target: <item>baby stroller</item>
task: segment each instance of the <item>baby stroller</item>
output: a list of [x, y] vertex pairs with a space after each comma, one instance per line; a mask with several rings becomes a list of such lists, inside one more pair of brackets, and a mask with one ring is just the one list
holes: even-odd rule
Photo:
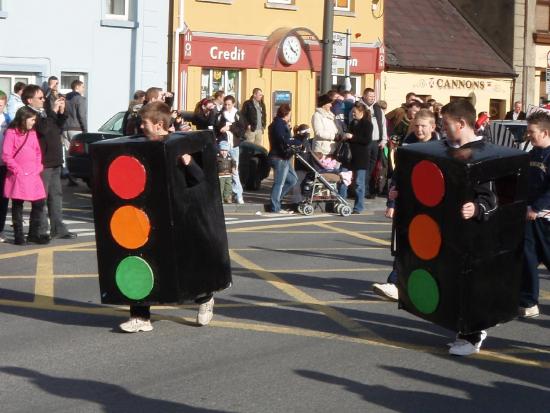
[[304, 200], [299, 203], [297, 208], [298, 212], [304, 215], [309, 216], [313, 214], [316, 206], [323, 202], [334, 202], [334, 211], [342, 216], [351, 216], [352, 209], [347, 200], [340, 196], [337, 190], [337, 182], [339, 179], [338, 175], [331, 173], [324, 174], [320, 172], [312, 164], [316, 164], [317, 160], [307, 143], [302, 147], [293, 147], [292, 149], [297, 160], [305, 167], [308, 172], [305, 178], [301, 184], [301, 190]]

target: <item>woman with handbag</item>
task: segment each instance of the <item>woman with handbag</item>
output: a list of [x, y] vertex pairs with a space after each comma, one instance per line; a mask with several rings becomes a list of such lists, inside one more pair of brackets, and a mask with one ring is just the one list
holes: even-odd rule
[[14, 231], [14, 244], [21, 245], [26, 243], [23, 231], [23, 201], [30, 201], [32, 205], [31, 209], [29, 231], [27, 241], [44, 244], [49, 242], [49, 238], [39, 234], [41, 220], [44, 208], [46, 195], [43, 182], [40, 175], [43, 169], [42, 160], [42, 155], [34, 125], [35, 125], [37, 113], [25, 106], [19, 109], [4, 136], [2, 159], [6, 164], [7, 172], [4, 190], [4, 197], [12, 199], [12, 219]]
[[[356, 103], [351, 112], [352, 120], [349, 127], [349, 132], [344, 134], [343, 138], [349, 145], [351, 153], [351, 160], [348, 165], [343, 165], [354, 172], [355, 180], [355, 202], [352, 214], [360, 214], [364, 209], [365, 185], [366, 174], [369, 167], [369, 145], [372, 140], [373, 125], [372, 125], [370, 113], [362, 103]], [[347, 187], [343, 191], [341, 186], [340, 195], [347, 195]]]

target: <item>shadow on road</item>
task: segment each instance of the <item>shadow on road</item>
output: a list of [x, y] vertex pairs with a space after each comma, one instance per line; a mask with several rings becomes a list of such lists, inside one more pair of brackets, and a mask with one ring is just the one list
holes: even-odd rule
[[[444, 411], [451, 412], [507, 412], [548, 411], [548, 403], [550, 399], [550, 393], [546, 390], [527, 386], [522, 384], [496, 381], [485, 385], [412, 369], [386, 366], [381, 367], [386, 370], [407, 379], [420, 382], [418, 387], [423, 388], [434, 387], [446, 387], [453, 393], [462, 392], [463, 396], [446, 395], [439, 392], [432, 392], [417, 390], [400, 390], [374, 384], [363, 383], [346, 378], [308, 370], [296, 370], [297, 375], [316, 381], [340, 387], [363, 398], [367, 402], [403, 413], [439, 413]], [[409, 381], [403, 381], [402, 388], [416, 387]]]
[[185, 404], [146, 397], [132, 393], [120, 386], [99, 381], [68, 378], [61, 378], [43, 374], [34, 370], [23, 368], [6, 366], [8, 367], [0, 367], [0, 372], [9, 375], [27, 378], [29, 382], [33, 384], [38, 388], [46, 392], [64, 399], [83, 400], [94, 403], [102, 407], [103, 412], [167, 412], [212, 413], [222, 413], [226, 411], [198, 408]]

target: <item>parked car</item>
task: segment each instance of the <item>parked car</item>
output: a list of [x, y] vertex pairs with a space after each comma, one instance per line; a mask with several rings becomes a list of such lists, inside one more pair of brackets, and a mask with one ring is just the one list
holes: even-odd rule
[[[90, 186], [92, 177], [92, 168], [89, 147], [92, 143], [103, 140], [123, 136], [122, 123], [125, 112], [122, 111], [117, 113], [111, 118], [95, 132], [82, 133], [74, 136], [71, 141], [68, 155], [67, 156], [67, 166], [71, 175], [76, 178], [80, 178]], [[239, 173], [243, 187], [250, 190], [259, 190], [262, 181], [269, 175], [270, 169], [269, 163], [267, 157], [268, 151], [263, 147], [247, 142], [243, 142], [240, 147], [239, 166]], [[192, 113], [188, 112], [184, 112], [184, 119], [192, 121]]]
[[71, 140], [68, 154], [66, 160], [70, 174], [75, 178], [80, 178], [90, 186], [91, 173], [92, 169], [91, 160], [89, 152], [89, 145], [95, 142], [118, 137], [123, 136], [122, 129], [122, 124], [125, 111], [120, 111], [113, 116], [95, 132], [82, 133], [74, 136]]

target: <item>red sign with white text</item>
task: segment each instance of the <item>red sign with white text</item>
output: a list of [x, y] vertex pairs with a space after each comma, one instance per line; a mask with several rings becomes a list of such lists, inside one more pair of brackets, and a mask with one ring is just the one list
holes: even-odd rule
[[[321, 71], [322, 55], [321, 47], [316, 44], [308, 44], [308, 50], [303, 50], [297, 63], [290, 65], [283, 64], [277, 56], [277, 44], [270, 48], [265, 40], [227, 38], [197, 35], [188, 31], [181, 36], [181, 44], [180, 63], [192, 66], [223, 68], [267, 68], [275, 70], [287, 71], [306, 70]], [[378, 48], [364, 47], [351, 47], [351, 73], [376, 73], [383, 71], [383, 51], [380, 53]]]

